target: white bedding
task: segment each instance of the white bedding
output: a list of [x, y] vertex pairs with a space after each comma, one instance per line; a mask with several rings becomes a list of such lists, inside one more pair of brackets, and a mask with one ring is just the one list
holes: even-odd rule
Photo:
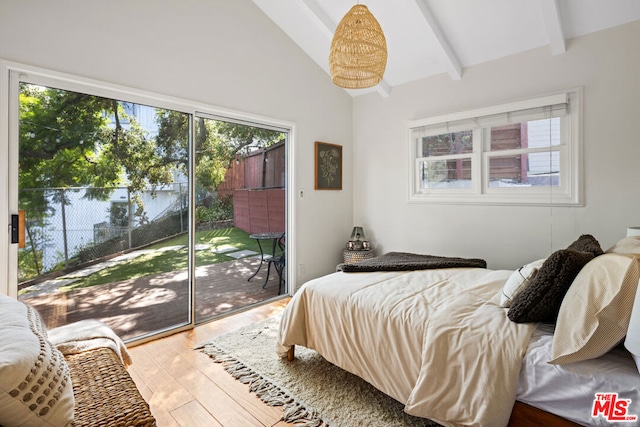
[[283, 313], [277, 350], [283, 357], [291, 345], [300, 345], [316, 350], [330, 362], [364, 379], [386, 394], [405, 404], [405, 411], [412, 415], [428, 418], [446, 426], [506, 426], [515, 400], [521, 362], [536, 324], [516, 324], [507, 319], [507, 311], [499, 306], [500, 291], [511, 271], [474, 268], [458, 268], [407, 272], [335, 273], [306, 283], [294, 296]]
[[640, 415], [640, 375], [630, 353], [622, 348], [617, 348], [598, 358], [565, 365], [557, 365], [546, 363], [551, 357], [553, 331], [546, 325], [540, 325], [533, 334], [522, 366], [517, 394], [517, 400], [538, 408], [561, 416], [582, 425], [605, 426], [611, 427], [636, 425], [632, 423], [611, 423], [601, 416], [595, 418], [591, 416], [595, 392], [617, 392], [620, 399], [631, 399], [629, 414]]

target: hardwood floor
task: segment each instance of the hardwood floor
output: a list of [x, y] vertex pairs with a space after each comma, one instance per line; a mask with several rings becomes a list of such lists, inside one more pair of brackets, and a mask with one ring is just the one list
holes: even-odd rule
[[287, 298], [199, 326], [191, 330], [129, 348], [134, 363], [129, 368], [129, 372], [151, 408], [159, 427], [172, 426], [221, 426], [225, 427], [266, 426], [289, 427], [294, 425], [280, 421], [283, 412], [281, 408], [268, 406], [248, 390], [248, 386], [237, 381], [224, 371], [221, 364], [214, 363], [208, 356], [192, 348], [214, 337], [281, 312], [289, 301]]

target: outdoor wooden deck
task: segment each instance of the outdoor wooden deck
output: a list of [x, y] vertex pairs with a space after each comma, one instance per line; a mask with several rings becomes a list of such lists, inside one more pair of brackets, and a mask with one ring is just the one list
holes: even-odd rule
[[[144, 277], [67, 292], [56, 292], [33, 297], [26, 295], [20, 299], [38, 310], [49, 328], [76, 321], [91, 318], [100, 320], [107, 324], [123, 339], [127, 340], [184, 323], [187, 319], [189, 296], [187, 274], [185, 270]], [[266, 278], [267, 266], [263, 265], [260, 271], [250, 282], [246, 280], [258, 267], [260, 260], [255, 258], [247, 258], [239, 260], [219, 263], [196, 268], [195, 304], [196, 308], [196, 322], [216, 317], [276, 297], [278, 293], [278, 275], [272, 267], [266, 289], [261, 288]]]

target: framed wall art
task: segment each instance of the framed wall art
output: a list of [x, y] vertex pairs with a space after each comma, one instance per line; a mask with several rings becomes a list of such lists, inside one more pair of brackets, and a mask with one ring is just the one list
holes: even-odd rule
[[315, 190], [342, 190], [342, 146], [339, 145], [316, 141], [315, 144]]

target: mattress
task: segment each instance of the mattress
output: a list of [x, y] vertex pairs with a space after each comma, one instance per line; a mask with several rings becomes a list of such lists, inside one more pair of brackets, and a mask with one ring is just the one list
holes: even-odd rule
[[551, 355], [553, 332], [553, 326], [540, 324], [532, 336], [521, 368], [517, 393], [517, 400], [548, 412], [553, 413], [585, 426], [627, 426], [640, 424], [640, 422], [609, 422], [601, 412], [596, 418], [592, 416], [595, 393], [618, 393], [618, 399], [631, 399], [627, 409], [629, 415], [640, 415], [640, 374], [630, 353], [620, 345], [602, 357], [586, 361], [563, 365], [554, 365], [547, 363]]

